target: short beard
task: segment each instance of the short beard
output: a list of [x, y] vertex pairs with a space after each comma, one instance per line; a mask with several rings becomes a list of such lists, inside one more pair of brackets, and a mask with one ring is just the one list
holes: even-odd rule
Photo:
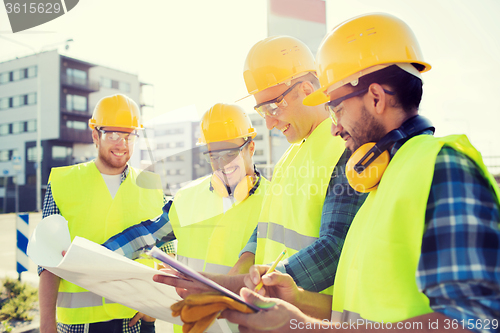
[[354, 152], [363, 145], [369, 142], [377, 142], [385, 136], [386, 132], [384, 126], [371, 115], [363, 105], [361, 112], [362, 112], [361, 117], [355, 126], [356, 130], [352, 133], [349, 134], [353, 140], [354, 144]]
[[105, 153], [101, 152], [101, 146], [99, 146], [98, 151], [98, 156], [101, 162], [107, 166], [108, 167], [117, 169], [124, 168], [128, 160], [123, 163], [117, 163], [112, 161]]

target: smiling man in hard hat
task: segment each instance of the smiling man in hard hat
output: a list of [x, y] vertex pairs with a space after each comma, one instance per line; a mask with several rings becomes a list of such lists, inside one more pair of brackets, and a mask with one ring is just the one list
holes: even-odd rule
[[[241, 324], [241, 332], [272, 329], [283, 332], [309, 327], [311, 331], [363, 330], [376, 332], [382, 330], [435, 331], [453, 330], [457, 331], [498, 332], [500, 313], [500, 238], [499, 187], [484, 165], [480, 154], [469, 142], [465, 134], [438, 138], [433, 136], [434, 128], [428, 120], [417, 114], [422, 94], [421, 74], [432, 68], [423, 59], [417, 40], [408, 26], [398, 18], [387, 14], [367, 14], [348, 20], [334, 28], [323, 40], [317, 55], [317, 65], [321, 88], [304, 100], [305, 104], [314, 105], [327, 101], [333, 119], [332, 134], [343, 138], [349, 148], [356, 151], [349, 161], [347, 175], [352, 186], [362, 186], [372, 190], [353, 222], [345, 242], [334, 284], [332, 323], [325, 323], [307, 316], [297, 308], [281, 300], [269, 300], [246, 289], [241, 292], [246, 300], [266, 306], [273, 302], [278, 305], [250, 316], [228, 311], [225, 318]], [[268, 293], [288, 291], [286, 299], [313, 316], [326, 309], [306, 307], [320, 302], [323, 295], [297, 291], [289, 277], [277, 273], [263, 279]]]
[[[193, 181], [178, 191], [175, 196], [163, 209], [164, 213], [159, 219], [146, 221], [132, 227], [106, 241], [103, 245], [130, 258], [136, 258], [141, 249], [162, 241], [177, 239], [177, 260], [198, 271], [219, 274], [230, 274], [247, 271], [249, 267], [234, 267], [238, 260], [238, 254], [245, 246], [257, 224], [263, 199], [270, 182], [262, 176], [255, 167], [253, 161], [255, 146], [253, 139], [257, 135], [246, 112], [240, 107], [236, 105], [217, 103], [204, 114], [200, 123], [200, 136], [199, 143], [205, 145], [203, 154], [212, 167], [212, 174]], [[175, 326], [175, 330], [180, 332], [180, 327]]]
[[[260, 41], [253, 46], [246, 57], [243, 75], [248, 92], [254, 97], [257, 104], [254, 108], [265, 120], [268, 129], [278, 128], [291, 145], [275, 166], [271, 183], [270, 195], [266, 196], [259, 221], [258, 231], [252, 239], [256, 244], [255, 264], [271, 264], [283, 249], [287, 248], [287, 258], [278, 266], [278, 270], [291, 275], [300, 287], [313, 291], [321, 291], [332, 286], [331, 276], [335, 274], [344, 239], [351, 222], [366, 196], [350, 188], [345, 176], [345, 165], [351, 153], [346, 150], [341, 139], [330, 135], [331, 122], [323, 105], [305, 106], [301, 101], [320, 87], [315, 72], [313, 55], [307, 46], [298, 39], [287, 36], [273, 36]], [[251, 250], [241, 256], [253, 259]]]
[[[43, 207], [43, 217], [60, 213], [68, 222], [69, 231], [72, 239], [77, 235], [101, 244], [111, 236], [140, 221], [160, 215], [163, 199], [159, 177], [145, 172], [141, 172], [142, 183], [148, 182], [150, 186], [137, 186], [137, 179], [139, 172], [127, 164], [134, 150], [134, 144], [142, 127], [138, 105], [126, 96], [118, 94], [101, 99], [96, 106], [92, 117], [89, 121], [93, 140], [98, 152], [97, 157], [94, 161], [65, 167], [53, 168], [50, 175]], [[56, 276], [44, 269], [40, 274], [39, 294], [40, 304], [40, 332], [140, 332], [154, 332], [154, 319], [140, 314], [134, 320], [143, 317], [142, 322], [129, 327], [130, 319], [136, 315], [137, 311], [109, 301], [101, 297]], [[57, 305], [57, 329], [56, 326], [56, 301]]]

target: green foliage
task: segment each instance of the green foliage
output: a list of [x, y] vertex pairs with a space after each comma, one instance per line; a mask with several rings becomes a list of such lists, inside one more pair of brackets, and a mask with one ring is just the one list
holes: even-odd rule
[[[28, 320], [32, 320], [32, 317], [29, 315], [29, 311], [33, 309], [38, 298], [38, 293], [37, 289], [30, 285], [13, 279], [6, 278], [2, 283], [3, 287], [0, 293], [0, 320], [4, 321], [13, 320], [19, 320], [23, 321]], [[9, 326], [4, 324], [5, 327]]]

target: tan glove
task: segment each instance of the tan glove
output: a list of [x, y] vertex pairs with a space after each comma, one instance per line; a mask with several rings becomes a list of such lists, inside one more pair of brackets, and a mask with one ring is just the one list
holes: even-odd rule
[[215, 292], [206, 292], [208, 293], [192, 294], [188, 296], [183, 300], [176, 303], [171, 306], [172, 314], [175, 317], [180, 316], [184, 324], [183, 327], [183, 333], [200, 333], [206, 330], [220, 314], [223, 310], [228, 309], [236, 310], [245, 313], [253, 313], [254, 311], [244, 304]]

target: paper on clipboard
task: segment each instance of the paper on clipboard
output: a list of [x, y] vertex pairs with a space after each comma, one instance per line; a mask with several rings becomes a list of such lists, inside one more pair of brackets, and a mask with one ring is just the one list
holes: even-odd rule
[[154, 258], [159, 260], [170, 266], [176, 270], [195, 280], [204, 284], [218, 291], [224, 295], [246, 305], [253, 310], [257, 312], [261, 310], [260, 308], [253, 304], [247, 302], [243, 300], [240, 296], [224, 287], [209, 279], [187, 266], [165, 254], [165, 253], [156, 247], [154, 247], [146, 253]]

